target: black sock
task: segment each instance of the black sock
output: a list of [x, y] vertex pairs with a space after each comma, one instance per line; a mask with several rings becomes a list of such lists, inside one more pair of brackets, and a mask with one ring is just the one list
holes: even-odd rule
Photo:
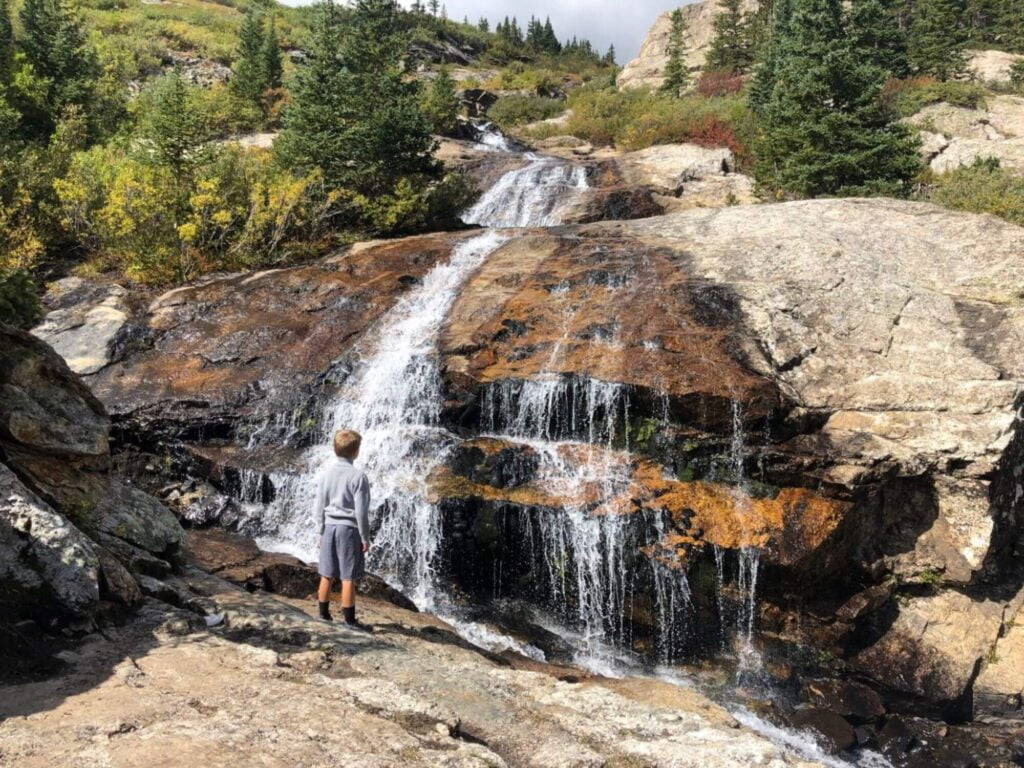
[[327, 620], [333, 620], [329, 609], [330, 603], [328, 602], [319, 602], [319, 612], [320, 618]]
[[352, 624], [356, 623], [355, 612], [355, 607], [353, 606], [351, 607], [343, 607], [343, 612], [345, 623]]

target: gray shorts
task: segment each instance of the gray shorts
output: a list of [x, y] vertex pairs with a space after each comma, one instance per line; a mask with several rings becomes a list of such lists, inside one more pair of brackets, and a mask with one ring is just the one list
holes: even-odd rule
[[325, 528], [320, 547], [319, 574], [326, 578], [346, 581], [362, 578], [365, 574], [365, 558], [362, 549], [362, 542], [358, 529], [347, 525], [329, 524]]

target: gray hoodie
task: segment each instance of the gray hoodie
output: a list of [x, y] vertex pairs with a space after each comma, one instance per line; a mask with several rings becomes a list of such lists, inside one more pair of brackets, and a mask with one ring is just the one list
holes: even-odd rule
[[339, 457], [322, 472], [319, 478], [315, 502], [315, 518], [319, 523], [320, 534], [322, 535], [327, 524], [342, 525], [358, 528], [363, 543], [368, 545], [370, 537], [368, 512], [370, 503], [370, 484], [364, 473], [353, 466], [350, 460]]

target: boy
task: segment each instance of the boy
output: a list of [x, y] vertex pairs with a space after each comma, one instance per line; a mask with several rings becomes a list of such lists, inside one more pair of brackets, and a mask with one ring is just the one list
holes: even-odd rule
[[351, 430], [341, 430], [334, 435], [333, 446], [337, 458], [326, 469], [319, 478], [315, 504], [315, 517], [318, 521], [321, 535], [319, 570], [321, 578], [318, 594], [320, 619], [334, 621], [329, 609], [330, 589], [334, 580], [342, 580], [341, 604], [346, 625], [363, 630], [369, 629], [355, 619], [355, 582], [365, 574], [365, 554], [369, 545], [369, 522], [370, 486], [365, 474], [353, 466], [361, 445], [361, 435]]

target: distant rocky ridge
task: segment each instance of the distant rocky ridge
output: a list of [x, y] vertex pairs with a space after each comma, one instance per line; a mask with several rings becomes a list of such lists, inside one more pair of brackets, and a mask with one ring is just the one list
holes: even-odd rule
[[[666, 11], [658, 17], [641, 46], [638, 56], [624, 66], [617, 79], [618, 86], [622, 89], [646, 87], [655, 88], [660, 87], [668, 59], [668, 48], [671, 25], [671, 11]], [[709, 49], [714, 39], [714, 18], [720, 11], [720, 0], [710, 0], [681, 6], [687, 25], [686, 50], [686, 63], [692, 71], [703, 67]], [[741, 9], [746, 12], [757, 11], [759, 0], [742, 0]]]
[[[665, 67], [667, 63], [671, 11], [666, 11], [657, 18], [642, 44], [637, 57], [626, 64], [618, 75], [617, 82], [621, 89], [648, 87], [657, 89], [662, 84]], [[681, 5], [687, 24], [686, 51], [686, 62], [692, 72], [701, 69], [704, 65], [708, 51], [714, 39], [714, 18], [720, 11], [720, 0], [708, 0]], [[1009, 80], [1011, 67], [1015, 62], [1024, 60], [1024, 56], [997, 51], [969, 51], [969, 73], [983, 83], [1005, 83]], [[745, 12], [757, 11], [759, 0], [743, 0], [740, 8]]]

